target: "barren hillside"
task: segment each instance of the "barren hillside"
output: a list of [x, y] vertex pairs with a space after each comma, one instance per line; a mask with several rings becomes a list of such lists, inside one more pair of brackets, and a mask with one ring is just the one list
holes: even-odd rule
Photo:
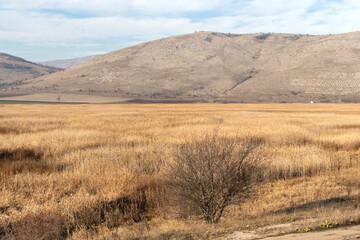
[[7, 89], [13, 89], [20, 85], [24, 84], [25, 79], [26, 80], [53, 73], [62, 69], [58, 68], [45, 66], [27, 61], [21, 58], [12, 56], [4, 53], [0, 53], [0, 93]]
[[286, 34], [227, 34], [212, 32], [199, 32], [190, 34], [167, 38], [145, 43], [106, 54], [64, 71], [30, 80], [22, 87], [22, 91], [29, 92], [55, 92], [104, 95], [141, 99], [145, 101], [175, 101], [246, 102], [354, 102], [359, 101], [360, 83], [359, 57], [360, 49], [360, 32], [335, 35], [318, 36]]

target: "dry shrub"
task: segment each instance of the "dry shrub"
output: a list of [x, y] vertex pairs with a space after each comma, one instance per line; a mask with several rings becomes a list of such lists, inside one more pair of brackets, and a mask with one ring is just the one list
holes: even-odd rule
[[0, 239], [6, 238], [5, 237], [8, 231], [7, 230], [5, 227], [0, 226]]
[[76, 229], [86, 228], [89, 229], [94, 229], [103, 223], [106, 227], [111, 228], [119, 226], [122, 224], [130, 224], [142, 221], [143, 220], [152, 217], [152, 212], [158, 208], [160, 199], [163, 192], [161, 187], [158, 182], [149, 180], [146, 184], [140, 184], [133, 192], [126, 195], [123, 195], [111, 200], [97, 201], [91, 204], [82, 206], [73, 213], [71, 222], [68, 221], [66, 225], [69, 232], [71, 232]]
[[10, 236], [15, 239], [22, 240], [22, 239], [26, 240], [49, 239], [62, 239], [66, 237], [66, 232], [64, 228], [64, 219], [62, 215], [55, 212], [43, 211], [38, 213], [31, 213], [26, 215], [19, 221], [12, 226], [12, 232]]
[[23, 148], [20, 148], [16, 149], [0, 149], [0, 161], [7, 160], [26, 160], [24, 159], [40, 160], [43, 156], [43, 154], [38, 152], [33, 149]]
[[0, 149], [0, 176], [9, 176], [21, 173], [49, 173], [60, 169], [63, 167], [51, 164], [43, 160], [44, 153], [40, 153], [33, 149], [24, 148], [12, 149], [14, 150], [6, 149]]
[[0, 127], [0, 134], [10, 134], [12, 133], [17, 134], [18, 132], [16, 129], [12, 128], [4, 127]]
[[353, 130], [356, 129], [360, 129], [360, 124], [337, 124], [339, 125], [331, 126], [329, 127], [332, 128], [345, 129], [349, 129]]
[[38, 173], [42, 174], [46, 173], [50, 173], [57, 170], [59, 170], [63, 167], [58, 167], [54, 165], [52, 165], [46, 162], [42, 162], [27, 160], [29, 161], [8, 161], [0, 163], [0, 175], [9, 176], [21, 173]]
[[216, 134], [207, 135], [200, 140], [193, 139], [180, 146], [174, 157], [173, 162], [169, 164], [168, 176], [169, 180], [170, 190], [182, 205], [180, 206], [191, 207], [193, 211], [199, 212], [204, 220], [209, 223], [215, 223], [219, 221], [225, 208], [236, 198], [239, 200], [250, 196], [251, 190], [257, 181], [255, 175], [259, 174], [259, 158], [255, 151], [262, 142], [262, 140], [254, 138], [227, 138]]

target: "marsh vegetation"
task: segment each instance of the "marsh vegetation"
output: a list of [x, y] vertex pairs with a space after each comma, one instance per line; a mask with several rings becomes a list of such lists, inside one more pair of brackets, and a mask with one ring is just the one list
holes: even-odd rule
[[[225, 229], [274, 224], [297, 220], [314, 219], [327, 220], [340, 223], [360, 221], [359, 197], [360, 191], [360, 109], [358, 105], [284, 104], [248, 105], [242, 104], [134, 105], [0, 105], [0, 238], [32, 239], [82, 239], [91, 237], [101, 239], [197, 239], [221, 236]], [[204, 198], [192, 200], [199, 178], [205, 187], [213, 186], [209, 189], [204, 188], [208, 198], [216, 201], [208, 201]], [[240, 165], [249, 171], [242, 172], [235, 168]], [[245, 165], [247, 160], [256, 161], [256, 165]], [[213, 206], [224, 206], [216, 210]], [[234, 182], [239, 188], [232, 188]], [[193, 185], [185, 185], [190, 181]]]

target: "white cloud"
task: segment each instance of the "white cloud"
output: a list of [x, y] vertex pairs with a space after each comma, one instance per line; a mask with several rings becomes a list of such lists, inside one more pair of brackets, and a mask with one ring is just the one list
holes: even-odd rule
[[104, 1], [96, 0], [34, 0], [30, 1], [26, 0], [0, 0], [0, 7], [7, 9], [21, 9], [44, 10], [56, 10], [72, 12], [79, 12], [86, 11], [91, 13], [104, 14], [118, 14], [130, 12], [153, 14], [165, 14], [202, 11], [215, 10], [230, 4], [233, 0], [178, 0], [174, 1], [164, 0], [102, 0]]
[[222, 0], [184, 0], [180, 1], [158, 0], [151, 0], [153, 1], [145, 0], [133, 0], [130, 5], [137, 9], [141, 9], [142, 12], [155, 13], [163, 13], [163, 12], [167, 13], [171, 12], [172, 13], [181, 12], [202, 11], [206, 11], [211, 10], [218, 9], [225, 5], [229, 4], [231, 1], [226, 0], [220, 1]]
[[318, 1], [316, 0], [304, 0], [300, 1], [278, 0], [273, 0], [269, 1], [263, 0], [252, 0], [254, 1], [249, 1], [249, 2], [245, 7], [243, 11], [239, 11], [242, 12], [253, 13], [257, 15], [264, 15], [277, 14], [287, 12], [295, 9], [299, 10], [304, 11], [308, 8], [313, 5]]
[[14, 11], [0, 11], [0, 17], [5, 20], [0, 22], [0, 39], [5, 40], [32, 43], [30, 42], [55, 44], [57, 42], [60, 44], [73, 41], [104, 39], [118, 37], [129, 37], [141, 35], [146, 39], [152, 38], [152, 36], [167, 35], [175, 35], [179, 33], [191, 32], [196, 24], [185, 18], [172, 18], [168, 19], [162, 18], [143, 18], [137, 19], [118, 16], [103, 17], [81, 18], [76, 19], [72, 18], [67, 18], [60, 15], [38, 14], [25, 14]]
[[[284, 0], [161, 0], [31, 0], [0, 0], [0, 40], [21, 44], [67, 47], [96, 46], [96, 51], [99, 51], [99, 43], [106, 45], [109, 39], [119, 39], [118, 43], [112, 45], [124, 47], [140, 42], [152, 40], [163, 37], [203, 30], [225, 32], [243, 33], [266, 32], [278, 32], [320, 34], [337, 33], [359, 30], [358, 24], [360, 20], [360, 1], [350, 0], [337, 1], [317, 0], [290, 1]], [[195, 20], [188, 17], [198, 15]]]
[[[254, 0], [236, 3], [230, 0], [225, 1], [215, 0], [185, 0], [179, 1], [157, 0], [134, 0], [130, 1], [120, 0], [109, 0], [101, 2], [97, 0], [82, 0], [54, 0], [50, 1], [40, 0], [27, 1], [23, 0], [4, 1], [0, 0], [0, 5], [11, 10], [0, 10], [0, 39], [29, 43], [34, 42], [44, 44], [74, 44], [78, 41], [88, 41], [111, 38], [128, 38], [128, 41], [136, 41], [134, 37], [139, 37], [138, 41], [144, 41], [160, 37], [202, 30], [245, 33], [250, 32], [286, 32], [319, 34], [326, 33], [335, 33], [356, 30], [360, 17], [358, 11], [360, 4], [353, 0], [345, 0], [345, 4], [334, 3], [322, 4], [323, 8], [308, 12], [311, 7], [319, 4], [317, 0], [292, 1], [280, 0]], [[70, 9], [109, 11], [124, 11], [132, 8], [153, 13], [154, 15], [133, 16], [115, 15], [96, 16], [84, 18], [68, 17], [55, 11], [48, 12], [44, 11], [26, 10], [26, 8], [63, 10]], [[229, 7], [231, 2], [236, 6], [228, 16], [210, 17], [195, 21], [188, 18], [165, 16], [154, 14], [158, 11], [174, 12], [179, 11], [199, 11], [203, 9], [208, 10], [221, 7], [222, 3]]]
[[221, 29], [225, 32], [238, 32], [243, 33], [266, 32], [306, 33], [313, 34], [319, 34], [340, 33], [359, 30], [358, 23], [360, 20], [360, 3], [353, 0], [346, 0], [340, 3], [332, 1], [320, 0], [289, 1], [285, 0], [274, 0], [270, 1], [262, 0], [253, 0], [238, 5], [236, 12], [233, 16], [223, 16], [204, 20], [204, 24], [208, 30], [212, 26]]

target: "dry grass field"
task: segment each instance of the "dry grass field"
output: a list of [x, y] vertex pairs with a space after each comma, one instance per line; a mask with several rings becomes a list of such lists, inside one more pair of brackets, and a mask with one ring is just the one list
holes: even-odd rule
[[[163, 239], [204, 239], [221, 237], [238, 230], [259, 230], [265, 235], [273, 235], [288, 231], [309, 231], [327, 221], [322, 227], [332, 227], [360, 222], [360, 106], [353, 104], [272, 104], [256, 105], [238, 104], [134, 105], [0, 105], [0, 239]], [[225, 211], [219, 223], [214, 225], [204, 223], [197, 215], [187, 214], [187, 205], [174, 201], [167, 194], [166, 183], [169, 179], [166, 164], [173, 161], [175, 152], [190, 139], [199, 139], [215, 131], [227, 138], [238, 138], [251, 137], [263, 140], [257, 151], [263, 157], [261, 177], [253, 195], [240, 204], [231, 204]], [[270, 227], [279, 224], [285, 227], [275, 230]]]

